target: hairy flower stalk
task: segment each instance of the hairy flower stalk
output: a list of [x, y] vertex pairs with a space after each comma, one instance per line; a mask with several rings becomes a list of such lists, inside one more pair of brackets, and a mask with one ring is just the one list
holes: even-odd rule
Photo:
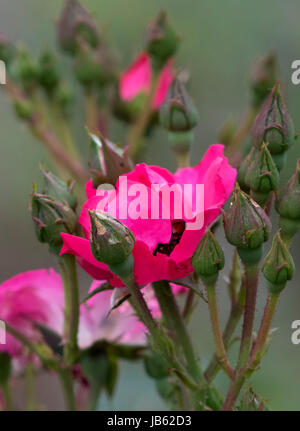
[[229, 363], [220, 326], [219, 317], [216, 294], [216, 282], [218, 278], [219, 271], [223, 269], [225, 262], [224, 254], [219, 244], [210, 230], [208, 229], [204, 236], [202, 238], [192, 258], [192, 264], [196, 272], [200, 276], [206, 288], [211, 321], [216, 347], [216, 355], [221, 366], [229, 377], [233, 379], [233, 371]]

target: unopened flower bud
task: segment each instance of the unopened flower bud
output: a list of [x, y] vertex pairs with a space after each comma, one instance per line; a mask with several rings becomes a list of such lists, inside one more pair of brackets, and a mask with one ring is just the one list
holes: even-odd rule
[[57, 68], [56, 60], [52, 54], [49, 50], [45, 50], [41, 55], [39, 61], [39, 80], [40, 84], [50, 96], [57, 87], [59, 83], [59, 76]]
[[90, 133], [90, 169], [93, 176], [93, 183], [95, 187], [104, 182], [104, 180], [109, 183], [115, 185], [120, 176], [131, 171], [132, 169], [132, 163], [127, 154], [127, 148], [124, 149], [106, 139], [103, 136]]
[[267, 142], [269, 151], [270, 151], [279, 170], [282, 168], [283, 156], [286, 151], [295, 141], [295, 135], [293, 123], [282, 98], [280, 91], [279, 83], [276, 83], [267, 99], [262, 106], [252, 126], [251, 133], [257, 148], [260, 148], [262, 141]]
[[74, 233], [76, 229], [77, 219], [76, 215], [68, 204], [54, 199], [47, 195], [39, 194], [34, 190], [32, 195], [31, 212], [38, 240], [43, 243], [47, 243], [51, 252], [58, 255], [63, 243], [60, 233]]
[[177, 77], [172, 81], [160, 110], [160, 122], [163, 127], [172, 132], [182, 132], [191, 130], [198, 124], [198, 112], [196, 107], [187, 92], [181, 78]]
[[297, 163], [296, 171], [282, 190], [279, 195], [276, 201], [275, 207], [280, 216], [280, 227], [282, 228], [282, 232], [285, 236], [292, 237], [298, 230], [300, 223], [300, 158]]
[[179, 41], [179, 37], [169, 23], [169, 21], [166, 12], [161, 11], [158, 15], [150, 24], [148, 28], [147, 35], [147, 45], [146, 49], [151, 56], [155, 66], [161, 68], [170, 57], [174, 56], [178, 48]]
[[61, 47], [64, 51], [74, 54], [79, 46], [80, 38], [91, 47], [97, 47], [99, 40], [99, 36], [96, 24], [89, 13], [86, 10], [77, 0], [66, 0], [60, 17], [57, 22], [58, 40]]
[[279, 230], [274, 237], [271, 249], [265, 259], [262, 270], [263, 273], [268, 282], [268, 287], [269, 291], [273, 293], [277, 293], [281, 291], [285, 286], [287, 282], [293, 278], [295, 267], [293, 259], [286, 246], [282, 240]]
[[191, 262], [196, 272], [201, 278], [205, 284], [215, 283], [218, 277], [219, 271], [223, 269], [225, 262], [224, 254], [222, 249], [210, 229], [208, 229], [200, 241], [192, 257]]
[[223, 218], [225, 234], [228, 242], [237, 247], [237, 249], [242, 260], [246, 264], [255, 264], [260, 260], [262, 253], [262, 244], [268, 239], [271, 226], [270, 220], [262, 208], [249, 196], [240, 190], [239, 186], [236, 185], [228, 210], [223, 213]]
[[131, 231], [124, 225], [116, 219], [104, 212], [89, 211], [91, 226], [90, 240], [92, 252], [94, 256], [97, 260], [106, 264], [111, 268], [117, 267], [127, 261], [132, 252], [135, 240]]
[[169, 88], [166, 96], [160, 110], [160, 124], [169, 131], [169, 141], [173, 148], [177, 151], [183, 152], [189, 150], [193, 139], [193, 134], [192, 129], [198, 124], [198, 113], [195, 105], [187, 93], [183, 82], [180, 77], [174, 79]]
[[247, 175], [251, 165], [253, 162], [255, 155], [255, 147], [252, 147], [250, 151], [241, 163], [238, 169], [237, 176], [237, 181], [240, 187], [244, 192], [248, 193], [251, 190], [247, 181]]
[[278, 66], [277, 63], [277, 59], [276, 54], [272, 53], [259, 59], [254, 66], [250, 79], [250, 83], [252, 95], [252, 104], [254, 108], [259, 108], [269, 94], [270, 89], [274, 86], [278, 76], [277, 70]]
[[246, 175], [246, 181], [250, 188], [252, 193], [252, 195], [256, 202], [263, 206], [266, 202], [269, 196], [269, 193], [277, 188], [279, 183], [279, 174], [278, 170], [268, 149], [265, 143], [262, 143], [260, 150], [256, 150], [256, 154], [254, 159], [250, 166]]
[[60, 84], [56, 90], [56, 100], [61, 109], [64, 114], [68, 116], [70, 111], [70, 108], [74, 99], [74, 94], [70, 86], [65, 83], [61, 84]]
[[96, 50], [89, 47], [86, 47], [80, 51], [76, 58], [76, 60], [74, 68], [76, 76], [81, 85], [88, 87], [94, 85], [100, 85], [102, 86], [112, 82], [115, 76], [114, 69], [114, 63], [107, 49], [104, 45], [99, 45]]
[[46, 170], [41, 166], [41, 170], [44, 177], [44, 185], [43, 194], [47, 195], [62, 202], [66, 203], [74, 210], [77, 204], [76, 198], [72, 192], [73, 187], [75, 183], [67, 184], [51, 172]]

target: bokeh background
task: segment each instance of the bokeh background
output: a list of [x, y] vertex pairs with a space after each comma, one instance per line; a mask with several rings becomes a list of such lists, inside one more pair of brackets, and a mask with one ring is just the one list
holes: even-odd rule
[[[93, 12], [98, 22], [105, 29], [108, 39], [118, 52], [121, 64], [125, 68], [143, 46], [145, 26], [162, 8], [166, 9], [174, 26], [183, 37], [176, 65], [191, 72], [190, 91], [196, 101], [200, 116], [192, 160], [196, 164], [210, 144], [215, 143], [220, 125], [232, 114], [239, 120], [247, 107], [249, 100], [248, 83], [249, 71], [256, 58], [273, 50], [278, 54], [282, 84], [290, 112], [294, 118], [296, 129], [300, 130], [300, 86], [293, 86], [290, 79], [292, 61], [300, 58], [300, 4], [298, 0], [254, 0], [250, 1], [236, 0], [153, 0], [149, 1], [131, 0], [82, 0], [83, 4]], [[44, 267], [55, 266], [55, 260], [47, 253], [47, 248], [36, 241], [27, 207], [33, 180], [40, 180], [38, 165], [41, 160], [47, 164], [47, 154], [16, 119], [9, 103], [0, 92], [0, 143], [1, 147], [0, 168], [1, 176], [0, 187], [1, 201], [0, 224], [0, 277], [1, 281], [19, 272]], [[278, 329], [274, 334], [270, 349], [262, 364], [262, 368], [252, 380], [254, 388], [270, 401], [270, 407], [275, 410], [300, 410], [300, 347], [291, 343], [291, 322], [300, 318], [300, 249], [298, 235], [292, 247], [297, 270], [294, 280], [287, 287], [282, 296], [274, 325]], [[43, 46], [55, 47], [54, 19], [59, 15], [63, 0], [0, 0], [0, 29], [12, 42], [22, 42], [37, 56]], [[145, 374], [142, 365], [123, 363], [115, 398], [110, 402], [104, 397], [100, 401], [100, 409], [134, 410], [145, 409], [165, 409], [164, 405], [156, 393], [152, 382]], [[195, 313], [191, 326], [194, 341], [201, 356], [204, 365], [208, 362], [213, 345], [206, 306], [202, 302]], [[165, 133], [156, 131], [146, 153], [146, 160], [175, 170], [175, 161], [167, 146]], [[53, 409], [62, 409], [62, 399], [56, 383], [46, 375], [41, 375], [38, 380], [39, 403]], [[86, 152], [86, 140], [81, 119], [83, 114], [79, 98], [74, 109], [78, 120], [73, 122], [82, 153]], [[283, 173], [283, 181], [291, 175], [300, 152], [298, 143], [288, 154], [288, 163]], [[219, 304], [223, 320], [228, 315], [228, 303], [225, 292], [225, 283], [221, 280], [219, 288]], [[66, 78], [75, 86], [68, 59], [62, 59], [61, 67]], [[111, 131], [110, 138], [122, 142], [124, 129], [116, 124]], [[262, 313], [265, 300], [265, 289], [262, 282], [257, 307], [258, 317]], [[86, 292], [90, 279], [81, 273], [82, 289]], [[228, 384], [227, 378], [219, 376], [217, 381], [225, 390]], [[233, 249], [226, 247], [226, 257], [229, 262]], [[16, 394], [21, 401], [22, 388]], [[228, 265], [223, 273], [228, 274]]]

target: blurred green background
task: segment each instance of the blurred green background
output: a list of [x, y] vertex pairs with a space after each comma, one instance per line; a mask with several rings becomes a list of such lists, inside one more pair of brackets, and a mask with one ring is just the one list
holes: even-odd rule
[[[215, 143], [219, 127], [232, 114], [240, 119], [249, 102], [248, 83], [249, 71], [256, 58], [274, 49], [279, 57], [282, 84], [289, 109], [294, 119], [296, 128], [300, 129], [300, 86], [293, 86], [290, 79], [292, 61], [300, 58], [300, 4], [298, 0], [255, 0], [249, 1], [239, 0], [153, 0], [149, 1], [131, 0], [83, 0], [82, 3], [92, 11], [100, 25], [104, 27], [108, 38], [119, 54], [121, 64], [125, 68], [143, 47], [145, 25], [162, 8], [166, 9], [174, 26], [183, 37], [176, 65], [191, 72], [190, 91], [196, 101], [200, 115], [196, 141], [193, 150], [193, 163], [197, 162], [210, 144]], [[27, 207], [33, 179], [40, 179], [38, 165], [40, 161], [47, 162], [47, 154], [29, 134], [25, 127], [17, 121], [4, 94], [0, 93], [0, 126], [1, 134], [0, 181], [1, 205], [0, 221], [1, 241], [0, 279], [4, 280], [18, 272], [55, 265], [55, 260], [47, 253], [47, 248], [36, 241]], [[299, 280], [300, 250], [298, 236], [292, 248], [297, 269], [296, 275], [283, 294], [274, 324], [278, 329], [274, 334], [270, 349], [262, 364], [262, 368], [252, 380], [255, 389], [270, 401], [270, 407], [275, 410], [300, 409], [300, 347], [290, 342], [292, 321], [300, 319], [300, 291]], [[59, 15], [63, 0], [0, 0], [0, 30], [13, 42], [21, 41], [37, 56], [43, 46], [55, 47], [54, 19]], [[100, 409], [161, 409], [165, 408], [155, 391], [154, 386], [144, 373], [142, 366], [134, 364], [123, 364], [114, 401], [100, 400]], [[206, 306], [200, 303], [191, 325], [192, 334], [204, 364], [209, 360], [213, 345]], [[156, 131], [146, 154], [147, 160], [175, 170], [175, 161], [165, 142], [166, 138], [164, 132]], [[57, 387], [47, 375], [39, 378], [39, 400], [53, 409], [62, 408], [62, 400]], [[298, 143], [288, 154], [288, 164], [283, 173], [283, 181], [290, 175], [300, 154]], [[225, 284], [222, 280], [219, 287], [219, 303], [223, 320], [228, 315], [228, 303], [225, 293]], [[83, 154], [86, 149], [86, 141], [81, 121], [74, 124]], [[265, 290], [262, 282], [257, 309], [258, 317], [262, 313], [265, 300]], [[110, 139], [122, 141], [123, 127], [117, 127], [111, 131]], [[67, 79], [71, 79], [69, 59], [62, 59], [62, 69]], [[78, 120], [83, 115], [79, 100], [75, 108]], [[89, 278], [81, 273], [84, 290], [88, 289]], [[226, 378], [219, 377], [218, 382], [225, 390], [228, 384]], [[229, 246], [226, 250], [227, 261], [230, 261], [232, 250]], [[224, 274], [229, 273], [227, 264]]]

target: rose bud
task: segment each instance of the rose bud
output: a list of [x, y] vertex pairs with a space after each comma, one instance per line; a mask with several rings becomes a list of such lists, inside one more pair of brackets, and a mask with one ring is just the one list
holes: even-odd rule
[[237, 181], [240, 187], [244, 192], [248, 193], [250, 190], [249, 185], [247, 181], [247, 175], [250, 167], [253, 162], [255, 155], [255, 147], [252, 147], [250, 151], [241, 163], [238, 169], [237, 177]]
[[80, 38], [90, 46], [95, 48], [98, 44], [99, 40], [99, 36], [96, 24], [89, 13], [86, 10], [77, 0], [66, 0], [60, 17], [57, 22], [58, 42], [63, 50], [74, 55], [79, 46]]
[[[132, 271], [133, 262], [130, 260], [135, 240], [131, 230], [116, 219], [104, 212], [89, 211], [91, 226], [90, 239], [91, 249], [94, 256], [98, 261], [107, 264], [111, 270], [119, 276], [124, 275], [123, 271]], [[127, 267], [126, 263], [129, 263], [129, 268]], [[125, 267], [121, 266], [125, 263]]]
[[160, 123], [169, 133], [168, 135], [170, 143], [176, 152], [183, 153], [187, 152], [189, 150], [193, 140], [193, 134], [192, 129], [198, 124], [198, 113], [195, 105], [187, 93], [183, 82], [180, 77], [176, 77], [171, 83], [164, 101], [160, 109]]
[[208, 284], [215, 283], [218, 277], [219, 271], [223, 269], [225, 262], [224, 254], [222, 249], [210, 229], [209, 228], [201, 239], [192, 257], [191, 262], [196, 272], [200, 277], [203, 280], [204, 284]]
[[150, 24], [148, 28], [147, 35], [147, 43], [146, 50], [151, 56], [155, 67], [159, 69], [164, 65], [167, 60], [175, 54], [178, 48], [179, 38], [172, 27], [170, 26], [167, 15], [165, 11], [161, 11], [158, 15]]
[[262, 255], [262, 243], [268, 240], [271, 224], [269, 218], [261, 207], [249, 196], [240, 190], [239, 186], [237, 184], [230, 203], [229, 209], [225, 212], [223, 210], [223, 219], [225, 234], [228, 242], [237, 247], [238, 252], [244, 264], [249, 264], [249, 265], [258, 263]]
[[274, 237], [271, 249], [265, 259], [262, 270], [263, 273], [268, 282], [268, 288], [271, 293], [278, 293], [283, 290], [288, 280], [292, 280], [295, 269], [293, 259], [286, 246], [282, 240], [279, 230]]
[[58, 255], [62, 246], [63, 242], [61, 235], [61, 233], [75, 233], [76, 229], [77, 219], [76, 215], [67, 203], [60, 202], [47, 195], [39, 194], [34, 190], [32, 196], [31, 209], [32, 219], [33, 219], [38, 240], [43, 243], [47, 243], [51, 252]]
[[256, 150], [256, 154], [254, 159], [247, 172], [246, 177], [246, 181], [250, 188], [252, 196], [258, 204], [262, 206], [265, 205], [271, 191], [277, 189], [279, 182], [279, 174], [278, 170], [268, 149], [265, 143], [262, 143], [260, 151]]
[[57, 68], [57, 63], [55, 58], [52, 53], [48, 50], [44, 50], [41, 55], [39, 61], [39, 81], [42, 88], [51, 96], [59, 84], [59, 76]]
[[47, 195], [64, 203], [68, 204], [71, 208], [71, 209], [75, 210], [77, 203], [76, 199], [72, 191], [74, 184], [75, 183], [67, 184], [51, 172], [46, 170], [41, 166], [41, 170], [44, 177], [44, 185], [43, 194]]
[[61, 109], [63, 114], [68, 117], [70, 112], [70, 108], [73, 104], [74, 98], [74, 93], [70, 86], [65, 83], [61, 84], [61, 82], [56, 90], [56, 95], [55, 93], [57, 103]]
[[260, 148], [262, 141], [268, 143], [268, 148], [277, 166], [278, 170], [281, 170], [285, 160], [285, 151], [295, 142], [295, 135], [293, 123], [282, 98], [280, 91], [279, 83], [276, 83], [267, 99], [262, 106], [257, 116], [254, 121], [251, 131], [256, 147]]
[[280, 226], [282, 230], [282, 236], [284, 239], [289, 241], [295, 234], [298, 230], [300, 223], [300, 158], [297, 163], [296, 171], [282, 190], [277, 198], [276, 202], [275, 207], [277, 211], [280, 216]]
[[269, 94], [270, 90], [274, 85], [276, 81], [278, 73], [278, 67], [276, 54], [272, 53], [259, 59], [254, 66], [250, 79], [250, 84], [252, 96], [252, 104], [255, 109], [259, 108]]
[[18, 51], [16, 59], [16, 75], [26, 93], [30, 95], [35, 88], [39, 85], [39, 68], [33, 57], [31, 55], [26, 49], [23, 48]]

